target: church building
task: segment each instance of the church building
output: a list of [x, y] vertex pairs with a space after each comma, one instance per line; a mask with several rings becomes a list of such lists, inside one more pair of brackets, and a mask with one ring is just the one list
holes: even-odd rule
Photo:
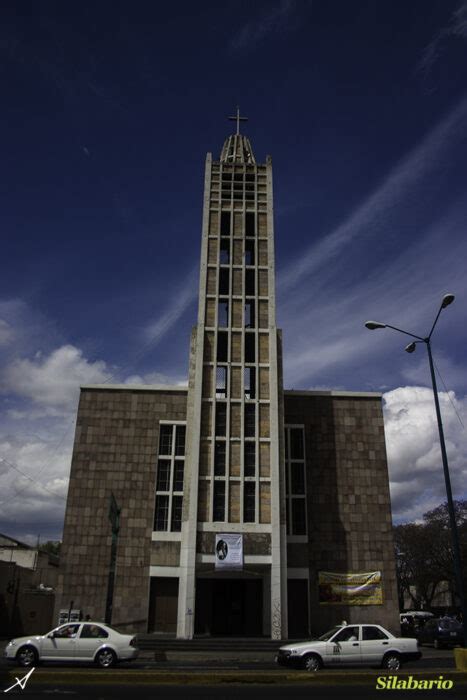
[[285, 390], [282, 379], [282, 340], [276, 322], [272, 161], [257, 164], [249, 139], [240, 133], [240, 118], [237, 111], [236, 132], [226, 139], [218, 161], [206, 154], [198, 313], [190, 344], [188, 387], [143, 385], [94, 385], [81, 387], [61, 554], [57, 611], [72, 606], [95, 620], [106, 620], [123, 630], [164, 633], [188, 640], [196, 635], [285, 638], [307, 637], [341, 621], [378, 623], [398, 631], [398, 602], [381, 394], [362, 392]]

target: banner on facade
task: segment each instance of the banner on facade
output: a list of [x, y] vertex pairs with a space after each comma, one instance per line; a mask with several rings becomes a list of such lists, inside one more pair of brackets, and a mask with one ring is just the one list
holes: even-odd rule
[[220, 568], [241, 569], [243, 566], [243, 535], [229, 533], [225, 534], [216, 534], [215, 543], [215, 567]]
[[382, 582], [381, 571], [362, 573], [337, 573], [321, 571], [318, 575], [319, 577], [319, 602], [323, 605], [343, 604], [348, 605], [381, 605], [383, 601]]

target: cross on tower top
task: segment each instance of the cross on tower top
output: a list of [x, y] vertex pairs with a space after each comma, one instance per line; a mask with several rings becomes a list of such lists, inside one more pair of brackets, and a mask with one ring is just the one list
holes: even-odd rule
[[237, 113], [235, 117], [230, 117], [227, 119], [232, 120], [237, 122], [237, 129], [236, 134], [239, 135], [239, 125], [240, 121], [247, 121], [248, 119], [249, 118], [241, 117], [240, 114], [239, 106], [237, 106]]

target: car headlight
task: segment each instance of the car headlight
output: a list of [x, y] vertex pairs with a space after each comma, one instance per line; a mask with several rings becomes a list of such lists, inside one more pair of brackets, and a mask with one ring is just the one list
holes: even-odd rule
[[12, 640], [8, 643], [7, 648], [9, 647], [13, 647], [17, 645], [15, 644], [17, 644], [15, 640]]

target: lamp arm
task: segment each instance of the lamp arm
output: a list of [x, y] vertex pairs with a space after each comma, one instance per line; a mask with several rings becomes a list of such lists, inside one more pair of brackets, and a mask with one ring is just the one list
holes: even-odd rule
[[388, 324], [385, 324], [387, 328], [390, 328], [397, 331], [410, 336], [419, 340], [425, 342], [425, 339], [421, 337], [396, 327], [392, 326]]

